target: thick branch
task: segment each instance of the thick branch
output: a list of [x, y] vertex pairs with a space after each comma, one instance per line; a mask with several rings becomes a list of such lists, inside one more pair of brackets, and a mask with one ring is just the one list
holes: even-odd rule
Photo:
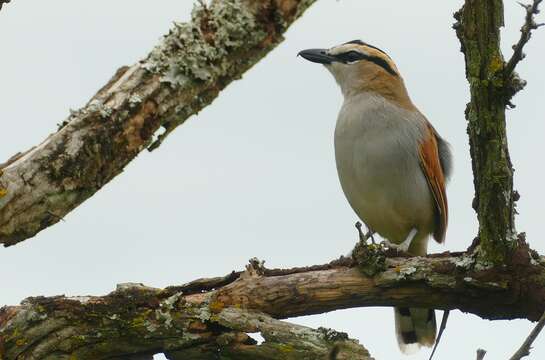
[[[153, 143], [153, 147], [158, 146], [165, 136], [188, 118], [212, 102], [231, 81], [238, 79], [282, 40], [282, 34], [315, 0], [214, 0], [209, 8], [201, 6], [194, 9], [191, 22], [186, 24], [177, 23], [149, 55], [137, 64], [119, 69], [112, 79], [97, 93], [85, 107], [72, 113], [63, 123], [61, 129], [31, 151], [14, 158], [0, 170], [0, 243], [9, 246], [33, 236], [45, 228], [54, 224], [92, 195], [119, 173], [141, 151]], [[164, 134], [154, 138], [162, 127]]]
[[[56, 359], [63, 359], [75, 354], [77, 358], [96, 359], [133, 354], [149, 354], [162, 351], [176, 355], [180, 359], [194, 359], [190, 355], [210, 351], [248, 351], [248, 359], [275, 359], [283, 357], [271, 357], [269, 350], [289, 349], [296, 351], [306, 347], [297, 338], [290, 339], [295, 327], [274, 321], [268, 317], [279, 319], [326, 312], [338, 309], [365, 306], [414, 306], [468, 311], [488, 319], [528, 318], [536, 321], [545, 309], [545, 261], [525, 249], [526, 259], [515, 267], [498, 269], [485, 266], [471, 254], [446, 254], [423, 258], [385, 258], [381, 261], [369, 261], [365, 264], [384, 264], [384, 268], [373, 275], [364, 275], [371, 269], [346, 265], [346, 260], [320, 266], [287, 270], [267, 270], [254, 261], [245, 272], [231, 274], [226, 277], [194, 282], [187, 285], [160, 289], [137, 286], [124, 286], [106, 297], [61, 298], [28, 298], [19, 306], [5, 307], [0, 312], [0, 353], [8, 360], [23, 355], [27, 358], [45, 358], [48, 353]], [[369, 355], [360, 347], [343, 336], [340, 348], [348, 347], [360, 355], [348, 359], [366, 359]], [[267, 346], [250, 345], [245, 333], [262, 331]], [[319, 339], [322, 356], [336, 347]], [[284, 326], [286, 331], [275, 332], [272, 328]], [[306, 359], [296, 356], [285, 359]]]
[[517, 64], [523, 57], [522, 49], [530, 38], [532, 30], [538, 27], [534, 20], [534, 15], [538, 13], [538, 7], [541, 0], [534, 0], [531, 5], [523, 5], [526, 10], [525, 24], [521, 30], [521, 38], [514, 48], [514, 54], [506, 64], [500, 49], [500, 28], [504, 25], [502, 0], [466, 0], [463, 8], [454, 15], [458, 22], [453, 26], [461, 43], [466, 65], [466, 76], [470, 86], [471, 100], [466, 109], [466, 114], [474, 179], [475, 196], [473, 206], [477, 213], [479, 222], [480, 253], [489, 261], [497, 265], [509, 262], [514, 248], [517, 244], [517, 236], [514, 220], [516, 202], [519, 196], [513, 189], [513, 169], [509, 154], [506, 130], [506, 106], [513, 106], [510, 101], [514, 94], [522, 89], [525, 84], [514, 71]]
[[482, 253], [486, 259], [496, 264], [506, 263], [509, 259], [512, 250], [516, 245], [516, 233], [514, 221], [515, 203], [518, 195], [513, 190], [513, 171], [507, 144], [505, 109], [509, 99], [507, 95], [508, 83], [504, 76], [505, 63], [500, 48], [500, 29], [503, 25], [503, 4], [501, 0], [466, 0], [461, 10], [454, 15], [458, 21], [454, 27], [461, 43], [466, 65], [466, 76], [470, 85], [471, 100], [466, 109], [466, 114], [474, 179], [475, 195], [473, 206], [477, 213], [479, 222], [479, 234]]

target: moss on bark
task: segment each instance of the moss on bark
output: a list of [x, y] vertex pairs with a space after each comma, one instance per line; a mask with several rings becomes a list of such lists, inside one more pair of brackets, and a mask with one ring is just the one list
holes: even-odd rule
[[508, 79], [504, 76], [505, 61], [500, 49], [500, 28], [504, 25], [503, 12], [503, 4], [501, 0], [466, 0], [465, 5], [455, 15], [457, 22], [454, 26], [461, 43], [466, 65], [466, 76], [470, 86], [471, 101], [467, 106], [466, 115], [474, 180], [475, 195], [473, 206], [478, 215], [479, 225], [480, 253], [487, 261], [498, 265], [507, 263], [516, 245], [517, 236], [514, 220], [516, 195], [513, 189], [513, 169], [510, 159], [507, 142], [505, 109], [509, 99], [506, 91]]

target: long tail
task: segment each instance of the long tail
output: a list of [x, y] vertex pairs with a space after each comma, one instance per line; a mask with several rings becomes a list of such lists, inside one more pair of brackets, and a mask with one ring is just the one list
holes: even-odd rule
[[401, 351], [406, 354], [412, 354], [419, 350], [421, 346], [431, 347], [434, 344], [436, 335], [436, 321], [434, 309], [418, 308], [399, 308], [394, 308], [396, 333], [398, 344]]

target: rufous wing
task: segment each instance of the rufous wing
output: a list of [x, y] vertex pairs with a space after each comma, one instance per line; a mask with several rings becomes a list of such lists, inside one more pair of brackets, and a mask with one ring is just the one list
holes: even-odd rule
[[431, 125], [427, 123], [426, 130], [426, 134], [419, 146], [420, 165], [425, 176], [434, 199], [436, 211], [435, 224], [435, 229], [433, 235], [434, 239], [439, 243], [444, 243], [448, 220], [448, 208], [445, 185], [445, 177], [441, 166], [436, 135], [435, 131]]

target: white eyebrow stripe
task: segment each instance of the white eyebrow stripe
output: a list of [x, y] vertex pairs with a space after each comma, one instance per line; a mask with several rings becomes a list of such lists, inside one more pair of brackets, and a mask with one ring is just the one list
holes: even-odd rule
[[364, 55], [368, 56], [370, 55], [366, 52], [360, 47], [353, 44], [345, 44], [337, 46], [336, 46], [327, 51], [331, 55], [336, 55], [344, 53], [351, 51], [355, 51]]

